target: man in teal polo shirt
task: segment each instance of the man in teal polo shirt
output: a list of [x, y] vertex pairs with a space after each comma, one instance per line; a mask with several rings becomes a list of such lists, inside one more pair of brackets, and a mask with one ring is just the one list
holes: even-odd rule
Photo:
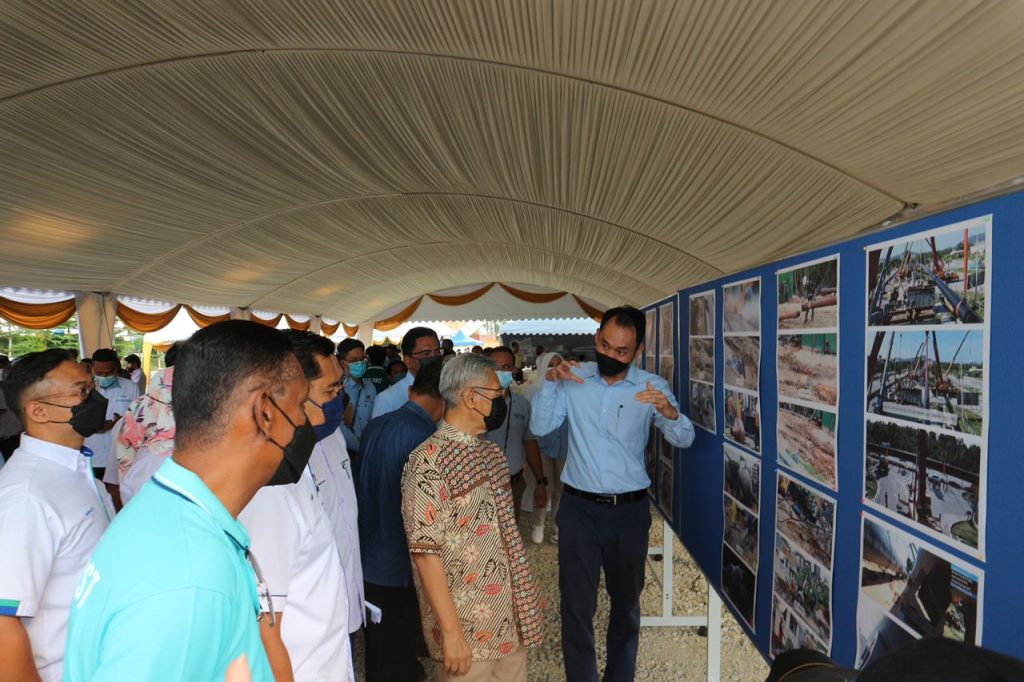
[[308, 456], [316, 437], [303, 412], [308, 387], [289, 340], [279, 332], [251, 321], [228, 321], [202, 329], [180, 348], [176, 364], [173, 409], [176, 425], [176, 451], [117, 518], [99, 544], [81, 578], [73, 599], [64, 671], [67, 682], [94, 680], [220, 680], [236, 658], [245, 654], [255, 682], [273, 680], [257, 620], [262, 612], [254, 560], [249, 554], [249, 534], [235, 518], [263, 485], [293, 478], [292, 463]]

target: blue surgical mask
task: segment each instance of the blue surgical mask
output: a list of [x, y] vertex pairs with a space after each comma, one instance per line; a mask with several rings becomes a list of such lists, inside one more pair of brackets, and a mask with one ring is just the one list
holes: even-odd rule
[[114, 375], [109, 376], [95, 377], [95, 381], [100, 387], [106, 389], [112, 387], [117, 381], [118, 376]]
[[368, 367], [368, 362], [365, 360], [360, 361], [349, 364], [349, 376], [354, 379], [359, 379], [363, 377]]
[[318, 442], [323, 440], [328, 437], [336, 431], [342, 423], [344, 411], [344, 394], [340, 392], [336, 397], [320, 406], [324, 414], [325, 422], [322, 424], [314, 426], [316, 433]]
[[509, 371], [502, 371], [498, 370], [497, 373], [497, 377], [500, 383], [502, 389], [507, 389], [512, 383], [514, 379], [513, 372]]

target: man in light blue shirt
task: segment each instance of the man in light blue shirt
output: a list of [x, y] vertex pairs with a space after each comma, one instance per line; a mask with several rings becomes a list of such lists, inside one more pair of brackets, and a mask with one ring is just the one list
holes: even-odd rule
[[402, 359], [408, 370], [404, 378], [377, 396], [371, 418], [376, 418], [398, 409], [408, 401], [408, 392], [420, 367], [441, 361], [443, 354], [436, 331], [426, 327], [414, 327], [404, 334], [401, 345]]
[[255, 682], [274, 680], [260, 634], [261, 597], [255, 559], [249, 552], [249, 535], [235, 517], [264, 484], [291, 481], [295, 462], [309, 455], [316, 438], [302, 410], [309, 389], [289, 340], [282, 333], [253, 322], [237, 320], [206, 326], [181, 346], [175, 368], [173, 409], [176, 426], [176, 450], [109, 528], [81, 577], [72, 602], [64, 671], [66, 682], [141, 680], [221, 680], [232, 661], [245, 654]]
[[345, 417], [340, 427], [344, 436], [348, 450], [357, 454], [360, 452], [360, 441], [362, 433], [372, 417], [377, 393], [375, 386], [368, 380], [363, 378], [369, 367], [363, 342], [352, 337], [341, 341], [337, 347], [337, 356], [348, 370], [342, 387], [348, 397], [351, 413], [346, 409]]
[[568, 682], [596, 682], [597, 672], [593, 622], [602, 567], [611, 603], [604, 681], [609, 682], [628, 681], [634, 679], [640, 627], [639, 595], [643, 587], [651, 517], [645, 489], [651, 484], [644, 465], [644, 451], [651, 421], [675, 447], [688, 447], [694, 439], [694, 428], [681, 412], [666, 380], [636, 367], [633, 361], [643, 350], [646, 317], [634, 307], [621, 307], [607, 310], [595, 339], [597, 363], [564, 362], [548, 371], [543, 387], [533, 399], [531, 429], [535, 435], [544, 436], [568, 420], [569, 436], [568, 454], [562, 477], [564, 492], [556, 521], [559, 529], [559, 562], [563, 651]]

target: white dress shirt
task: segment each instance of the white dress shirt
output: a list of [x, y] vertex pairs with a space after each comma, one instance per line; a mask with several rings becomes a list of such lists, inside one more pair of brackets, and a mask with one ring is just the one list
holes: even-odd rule
[[358, 528], [358, 507], [351, 463], [343, 435], [339, 429], [316, 445], [308, 466], [317, 489], [319, 498], [330, 521], [346, 578], [349, 603], [349, 632], [355, 632], [364, 624], [365, 602]]
[[252, 554], [256, 557], [273, 602], [273, 611], [285, 613], [281, 623], [281, 637], [288, 651], [296, 682], [354, 681], [354, 677], [349, 638], [349, 605], [345, 588], [346, 580], [329, 520], [317, 496], [316, 488], [307, 467], [297, 484], [263, 487], [238, 517], [250, 534]]
[[36, 667], [44, 681], [61, 680], [68, 620], [76, 585], [93, 551], [115, 514], [110, 498], [94, 478], [89, 460], [76, 450], [22, 434], [20, 446], [0, 473], [0, 615], [19, 616], [29, 636]]
[[[128, 379], [117, 377], [117, 381], [110, 388], [103, 388], [96, 384], [96, 390], [108, 400], [106, 419], [112, 420], [115, 414], [122, 416], [126, 413], [129, 406], [139, 395], [138, 385]], [[105, 432], [92, 435], [85, 440], [85, 446], [92, 451], [92, 467], [97, 468], [111, 466], [116, 469], [116, 462], [109, 461], [109, 456], [112, 450], [117, 427], [116, 426]], [[112, 483], [117, 483], [116, 473]]]

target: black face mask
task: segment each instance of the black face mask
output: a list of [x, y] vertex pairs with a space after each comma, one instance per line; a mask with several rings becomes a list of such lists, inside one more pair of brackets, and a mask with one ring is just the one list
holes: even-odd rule
[[484, 417], [484, 425], [487, 431], [493, 431], [503, 425], [507, 416], [507, 405], [502, 394], [491, 400], [491, 410], [489, 415], [484, 415], [479, 410], [473, 409]]
[[[51, 423], [63, 423], [70, 424], [77, 433], [84, 437], [89, 437], [102, 430], [105, 426], [108, 403], [108, 399], [93, 389], [81, 403], [69, 408], [71, 412], [71, 417], [68, 421]], [[68, 407], [46, 402], [39, 400], [44, 404], [57, 407]]]
[[618, 375], [628, 370], [630, 363], [626, 363], [599, 352], [595, 352], [597, 365], [599, 372], [602, 376], [609, 377]]
[[283, 450], [283, 458], [273, 476], [265, 485], [269, 486], [286, 485], [298, 483], [318, 440], [316, 431], [307, 418], [304, 424], [296, 425], [284, 411], [271, 399], [275, 407], [294, 428], [293, 436], [287, 445], [282, 446], [270, 437], [270, 442]]

